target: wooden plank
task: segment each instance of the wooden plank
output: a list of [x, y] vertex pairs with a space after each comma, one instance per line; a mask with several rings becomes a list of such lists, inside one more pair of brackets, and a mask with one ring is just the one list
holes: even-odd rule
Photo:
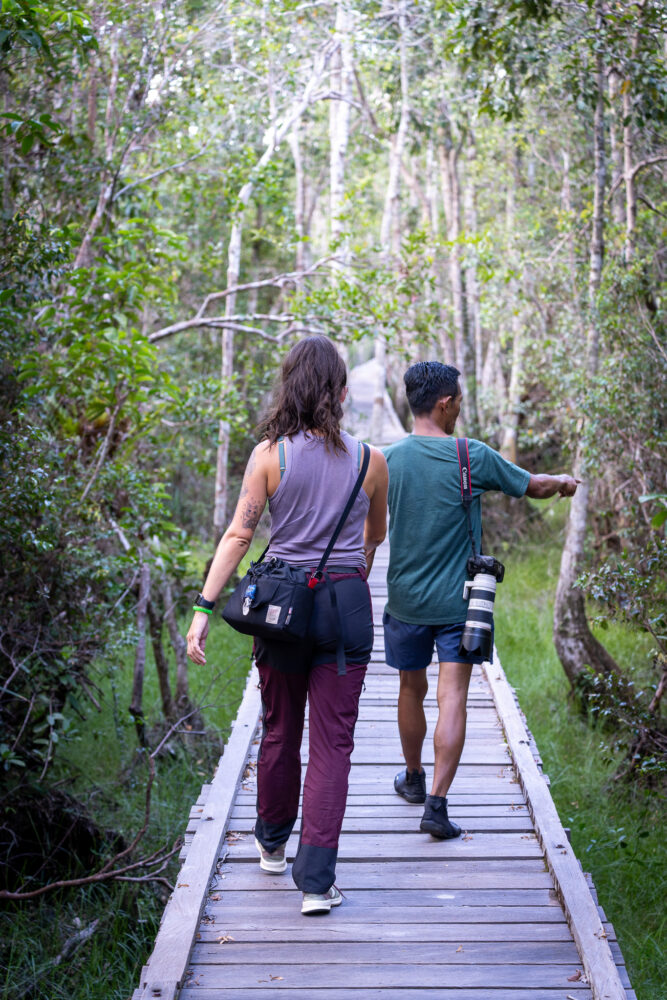
[[[472, 866], [469, 862], [446, 864], [428, 864], [418, 868], [388, 861], [358, 864], [341, 862], [337, 864], [336, 883], [346, 894], [349, 887], [354, 889], [390, 887], [395, 890], [420, 887], [424, 892], [432, 890], [513, 889], [550, 889], [552, 885], [551, 877], [539, 860], [539, 864], [498, 864], [494, 862]], [[229, 880], [242, 878], [244, 890], [295, 891], [290, 875], [274, 876], [262, 871], [253, 858], [252, 862], [238, 862], [230, 865], [227, 859], [219, 871]], [[288, 860], [295, 856], [288, 851]]]
[[261, 706], [256, 668], [250, 672], [245, 691], [229, 740], [221, 757], [207, 797], [205, 821], [200, 822], [176, 881], [176, 887], [165, 909], [152, 954], [141, 975], [141, 997], [150, 998], [158, 995], [163, 1000], [174, 1000], [185, 976], [191, 951], [206, 898], [208, 885], [218, 860], [220, 845], [224, 836], [238, 786], [244, 772], [249, 747], [255, 733]]
[[[556, 913], [563, 912], [552, 888], [533, 889], [529, 888], [474, 888], [433, 890], [421, 888], [410, 890], [395, 890], [391, 888], [360, 888], [343, 884], [342, 888], [345, 894], [345, 905], [341, 908], [350, 919], [354, 919], [354, 911], [357, 907], [374, 906], [396, 907], [402, 909], [408, 907], [436, 907], [442, 912], [448, 909], [453, 918], [465, 911], [476, 919], [483, 919], [479, 909], [492, 906], [553, 907]], [[264, 888], [253, 890], [242, 890], [232, 885], [226, 888], [224, 877], [218, 878], [210, 897], [210, 904], [217, 903], [217, 899], [224, 900], [224, 905], [235, 906], [269, 908], [277, 917], [282, 907], [298, 913], [300, 908], [300, 895], [289, 880], [279, 877], [267, 876]], [[385, 885], [392, 884], [385, 879]], [[266, 893], [271, 893], [270, 900]]]
[[[405, 767], [405, 761], [399, 746], [384, 745], [370, 742], [366, 745], [357, 743], [351, 757], [352, 764], [367, 767], [389, 766], [395, 774]], [[494, 745], [484, 742], [472, 742], [465, 748], [461, 758], [460, 767], [469, 767], [480, 766], [492, 768], [501, 768], [507, 766], [510, 756], [508, 748], [502, 745]], [[427, 768], [433, 764], [433, 749], [428, 745], [423, 755], [423, 765]], [[308, 763], [308, 747], [305, 741], [301, 751], [302, 766]], [[256, 763], [257, 755], [253, 754], [251, 760]]]
[[[492, 861], [499, 858], [518, 859], [542, 858], [542, 852], [534, 834], [477, 834], [464, 836], [451, 840], [437, 840], [420, 832], [397, 834], [345, 834], [340, 838], [338, 857], [340, 861], [355, 859], [364, 860], [377, 857], [398, 858], [420, 862], [436, 859], [477, 858], [487, 858]], [[253, 836], [241, 836], [228, 844], [228, 856], [229, 860], [240, 859], [258, 860]], [[287, 845], [287, 854], [292, 858], [295, 854], [299, 835], [293, 833]]]
[[[448, 802], [451, 808], [467, 809], [473, 805], [481, 808], [487, 805], [493, 806], [506, 805], [519, 809], [527, 809], [518, 782], [510, 784], [504, 783], [496, 790], [485, 790], [484, 786], [476, 785], [469, 789], [461, 789], [457, 792], [448, 793]], [[407, 803], [393, 791], [378, 791], [375, 785], [375, 793], [367, 793], [362, 789], [351, 787], [348, 794], [348, 807], [363, 805], [375, 809], [397, 805], [406, 810], [410, 810], [419, 816], [420, 805]], [[240, 805], [256, 805], [256, 791], [242, 788], [238, 792], [236, 802]]]
[[[575, 944], [571, 939], [564, 941], [467, 941], [464, 945], [458, 940], [444, 941], [346, 941], [343, 949], [337, 940], [332, 942], [329, 937], [330, 932], [322, 928], [319, 940], [311, 942], [310, 947], [299, 949], [299, 965], [303, 967], [320, 966], [356, 966], [351, 972], [353, 979], [359, 970], [370, 964], [387, 966], [398, 965], [419, 966], [420, 970], [434, 964], [451, 966], [500, 964], [538, 967], [544, 965], [566, 965], [570, 971], [578, 965], [579, 957]], [[293, 944], [265, 942], [258, 949], [253, 942], [230, 941], [224, 943], [198, 941], [193, 948], [192, 961], [199, 965], [241, 965], [245, 967], [289, 964], [295, 954]]]
[[[456, 901], [437, 901], [436, 905], [425, 907], [418, 902], [414, 905], [389, 905], [379, 892], [365, 894], [372, 901], [367, 904], [360, 900], [361, 893], [353, 899], [346, 893], [346, 919], [351, 927], [362, 927], [366, 934], [375, 932], [393, 934], [395, 923], [401, 933], [414, 937], [412, 924], [422, 924], [427, 918], [429, 927], [441, 925], [467, 933], [469, 924], [473, 933], [475, 927], [497, 923], [505, 926], [506, 933], [512, 933], [511, 924], [561, 925], [569, 932], [562, 909], [555, 901], [541, 906], [520, 906], [484, 904], [465, 906]], [[233, 930], [274, 929], [278, 923], [282, 932], [303, 931], [305, 922], [294, 897], [276, 895], [272, 896], [270, 909], [250, 906], [244, 903], [230, 904], [229, 893], [225, 892], [217, 902], [208, 902], [205, 915], [216, 925]], [[327, 932], [337, 936], [343, 932], [344, 921], [337, 921], [334, 930]], [[495, 898], [502, 898], [502, 893], [497, 893]]]
[[[359, 802], [348, 802], [345, 815], [346, 820], [361, 818], [369, 820], [377, 819], [379, 813], [387, 819], [419, 818], [421, 814], [421, 806], [407, 803], [400, 797], [396, 795], [381, 809], [374, 805], [365, 804], [363, 800]], [[459, 819], [467, 819], [471, 822], [490, 818], [503, 819], [528, 819], [528, 809], [522, 804], [496, 803], [491, 801], [481, 804], [468, 802], [461, 806], [457, 815]], [[256, 811], [255, 804], [235, 804], [231, 820], [245, 818], [255, 819]]]
[[626, 1000], [625, 987], [612, 956], [601, 921], [578, 862], [569, 843], [552, 799], [529, 749], [527, 733], [502, 667], [497, 661], [494, 666], [487, 666], [486, 672], [537, 834], [551, 872], [575, 941], [579, 949], [584, 970], [595, 1000]]
[[238, 919], [233, 920], [227, 915], [213, 924], [202, 925], [200, 942], [217, 945], [228, 943], [220, 940], [232, 933], [234, 942], [262, 945], [266, 943], [281, 943], [285, 944], [317, 942], [325, 939], [337, 942], [354, 942], [358, 943], [391, 941], [456, 943], [473, 942], [572, 942], [570, 931], [564, 920], [560, 924], [546, 923], [480, 923], [458, 924], [439, 922], [383, 925], [382, 920], [376, 925], [339, 920], [329, 922], [325, 929], [320, 921], [305, 921], [301, 915], [299, 922], [287, 927], [281, 922], [279, 930], [272, 926], [270, 921], [256, 921], [253, 927], [240, 927]]
[[[362, 986], [363, 994], [353, 987], [345, 988], [326, 988], [316, 989], [309, 984], [301, 988], [291, 986], [284, 989], [281, 994], [282, 1000], [303, 999], [313, 996], [319, 1000], [359, 1000], [363, 995], [363, 1000], [429, 1000], [523, 1000], [564, 1000], [563, 987], [552, 989], [516, 986], [510, 989], [482, 988], [464, 989], [441, 986], [434, 989], [423, 988], [375, 989]], [[263, 988], [260, 984], [241, 990], [235, 985], [214, 987], [199, 986], [183, 989], [180, 1000], [226, 1000], [233, 995], [241, 1000], [266, 1000], [269, 984]], [[580, 983], [567, 984], [568, 994], [578, 1000], [593, 1000], [589, 989]]]
[[[356, 989], [414, 987], [416, 977], [422, 988], [441, 989], [443, 982], [449, 987], [466, 988], [559, 988], [564, 992], [576, 991], [577, 983], [569, 981], [569, 976], [576, 972], [577, 964], [562, 964], [527, 966], [520, 964], [468, 964], [452, 965], [432, 962], [418, 969], [411, 963], [403, 965], [399, 964], [377, 965], [371, 963], [354, 966], [354, 980]], [[345, 985], [346, 969], [344, 964], [334, 968], [324, 964], [306, 965], [300, 962], [293, 964], [237, 965], [229, 970], [229, 985], [238, 991], [260, 986], [277, 991], [294, 988], [315, 990]], [[216, 974], [215, 966], [204, 966], [197, 969], [198, 984], [203, 985]]]
[[[417, 814], [405, 812], [399, 817], [390, 817], [382, 814], [375, 810], [368, 814], [356, 817], [346, 813], [342, 828], [343, 832], [366, 833], [408, 832], [413, 831], [420, 821], [421, 809]], [[532, 832], [532, 823], [527, 812], [523, 815], [517, 814], [500, 817], [483, 815], [474, 817], [467, 814], [456, 813], [456, 821], [466, 833], [475, 833]], [[233, 829], [247, 834], [253, 831], [256, 818], [254, 811], [248, 816], [241, 816], [236, 809], [232, 815], [230, 825]], [[192, 823], [192, 831], [196, 828], [197, 820]]]

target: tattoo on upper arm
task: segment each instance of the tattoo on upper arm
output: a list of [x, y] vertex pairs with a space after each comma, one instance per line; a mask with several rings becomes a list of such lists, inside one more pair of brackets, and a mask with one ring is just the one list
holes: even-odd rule
[[241, 511], [242, 524], [244, 528], [254, 531], [257, 527], [264, 507], [256, 501], [250, 500], [246, 502]]

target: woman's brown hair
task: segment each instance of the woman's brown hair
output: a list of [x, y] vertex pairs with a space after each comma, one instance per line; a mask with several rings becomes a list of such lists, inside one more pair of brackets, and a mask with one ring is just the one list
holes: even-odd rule
[[340, 434], [340, 423], [343, 413], [340, 398], [347, 379], [345, 365], [334, 344], [325, 336], [316, 335], [302, 339], [295, 344], [283, 360], [280, 378], [276, 385], [269, 412], [259, 427], [261, 438], [266, 438], [273, 445], [281, 435], [291, 437], [302, 431], [316, 431], [323, 437], [327, 445], [338, 451], [346, 450]]

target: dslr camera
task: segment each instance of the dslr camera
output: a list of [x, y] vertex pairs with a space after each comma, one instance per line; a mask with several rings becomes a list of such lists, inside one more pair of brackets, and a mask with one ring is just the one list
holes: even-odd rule
[[497, 583], [503, 582], [505, 566], [492, 556], [476, 554], [467, 559], [467, 573], [470, 578], [464, 584], [463, 599], [469, 601], [467, 616], [459, 648], [459, 655], [477, 655], [488, 661], [492, 647], [493, 625], [493, 609]]

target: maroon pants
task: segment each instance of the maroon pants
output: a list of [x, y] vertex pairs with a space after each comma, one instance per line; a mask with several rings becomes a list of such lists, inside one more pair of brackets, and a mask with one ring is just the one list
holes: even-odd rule
[[309, 705], [309, 738], [308, 761], [303, 789], [301, 834], [292, 872], [295, 883], [303, 892], [325, 893], [334, 882], [338, 843], [345, 809], [354, 731], [366, 666], [348, 663], [346, 675], [338, 676], [336, 662], [313, 665], [309, 671], [301, 673], [285, 673], [258, 662], [263, 709], [263, 732], [258, 761], [258, 817], [255, 829], [256, 837], [268, 851], [288, 840], [297, 817], [301, 780], [301, 747], [306, 699]]

